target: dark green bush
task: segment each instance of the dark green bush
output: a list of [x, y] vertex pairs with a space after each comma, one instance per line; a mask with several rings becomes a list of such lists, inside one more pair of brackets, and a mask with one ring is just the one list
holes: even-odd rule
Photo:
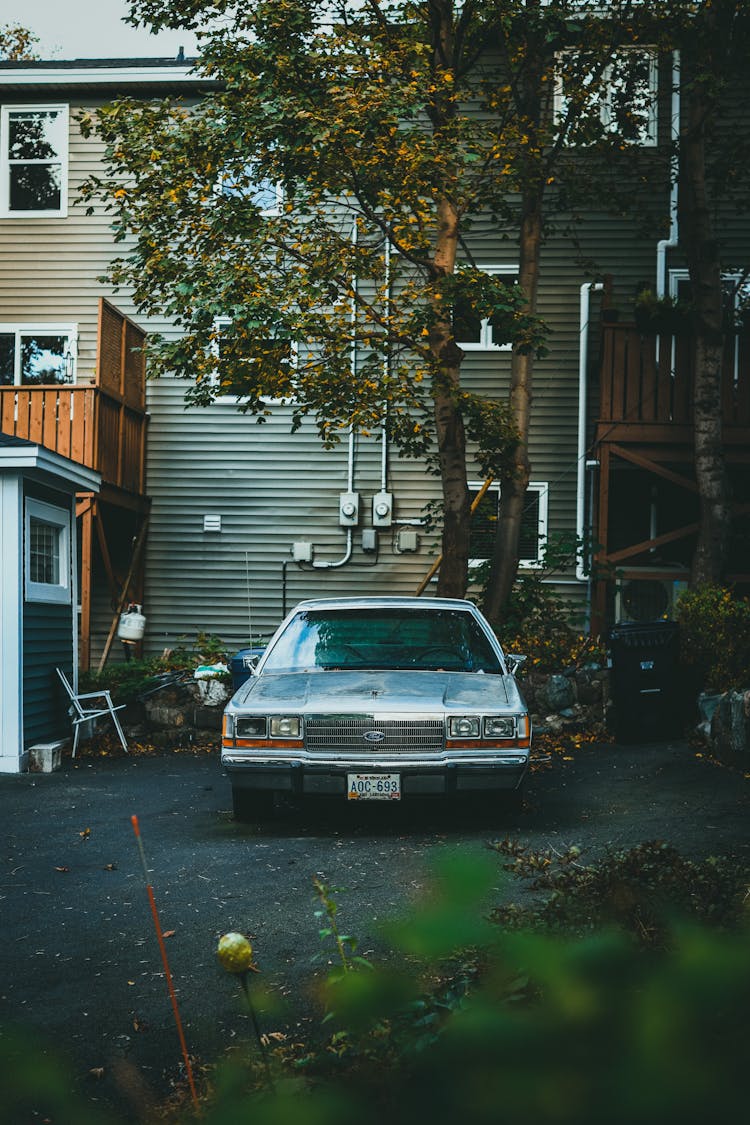
[[705, 585], [680, 595], [677, 605], [677, 619], [680, 625], [682, 663], [692, 669], [699, 686], [706, 690], [719, 692], [750, 688], [750, 599], [735, 597], [730, 590], [720, 586]]

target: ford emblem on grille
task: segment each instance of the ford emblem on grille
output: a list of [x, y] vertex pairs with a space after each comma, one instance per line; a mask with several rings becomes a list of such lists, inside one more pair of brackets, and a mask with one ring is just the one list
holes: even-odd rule
[[379, 743], [385, 739], [385, 735], [382, 731], [374, 730], [364, 732], [363, 737], [366, 741], [373, 743]]

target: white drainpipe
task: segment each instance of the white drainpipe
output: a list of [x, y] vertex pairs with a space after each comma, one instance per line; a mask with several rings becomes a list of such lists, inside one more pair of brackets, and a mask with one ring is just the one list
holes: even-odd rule
[[666, 296], [667, 286], [667, 273], [666, 264], [667, 250], [678, 247], [679, 235], [678, 212], [678, 182], [679, 160], [678, 146], [680, 131], [680, 54], [676, 51], [673, 56], [671, 110], [671, 136], [674, 146], [673, 156], [671, 164], [670, 215], [669, 237], [657, 242], [656, 279], [656, 297]]
[[[585, 532], [585, 512], [587, 404], [588, 335], [591, 292], [601, 292], [604, 284], [588, 282], [580, 286], [579, 325], [579, 379], [578, 414], [577, 477], [576, 514], [576, 535], [578, 540], [582, 542]], [[585, 581], [587, 577], [584, 571], [582, 560], [579, 555], [576, 567], [576, 578], [581, 581]]]
[[[585, 283], [580, 290], [579, 395], [577, 469], [577, 507], [576, 534], [582, 540], [585, 530], [586, 437], [588, 340], [590, 293], [603, 289], [600, 283]], [[668, 238], [660, 240], [657, 244], [656, 279], [656, 296], [663, 297], [666, 293], [667, 283], [666, 259], [668, 250], [677, 248], [679, 235], [678, 216], [678, 180], [679, 158], [677, 148], [680, 124], [680, 56], [678, 51], [673, 54], [671, 109], [671, 136], [675, 146], [671, 169], [670, 204], [670, 225]], [[586, 579], [580, 558], [576, 570], [576, 577], [580, 580]]]

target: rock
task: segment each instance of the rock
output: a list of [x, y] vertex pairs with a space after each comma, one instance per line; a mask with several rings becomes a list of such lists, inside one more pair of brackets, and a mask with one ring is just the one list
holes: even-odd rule
[[718, 757], [734, 757], [747, 755], [750, 751], [750, 690], [723, 693], [719, 698], [710, 722], [710, 740], [712, 748]]
[[558, 714], [562, 711], [573, 706], [575, 702], [575, 693], [572, 681], [563, 675], [559, 674], [552, 674], [549, 678], [546, 685], [539, 694], [540, 700], [543, 704], [545, 709]]

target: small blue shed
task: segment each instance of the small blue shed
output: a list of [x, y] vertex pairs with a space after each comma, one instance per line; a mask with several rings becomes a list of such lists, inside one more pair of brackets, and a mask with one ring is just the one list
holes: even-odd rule
[[27, 768], [29, 745], [69, 737], [70, 725], [55, 673], [57, 665], [67, 671], [77, 685], [78, 649], [78, 581], [75, 494], [97, 494], [101, 483], [99, 474], [38, 444], [0, 433], [0, 773], [21, 773]]

